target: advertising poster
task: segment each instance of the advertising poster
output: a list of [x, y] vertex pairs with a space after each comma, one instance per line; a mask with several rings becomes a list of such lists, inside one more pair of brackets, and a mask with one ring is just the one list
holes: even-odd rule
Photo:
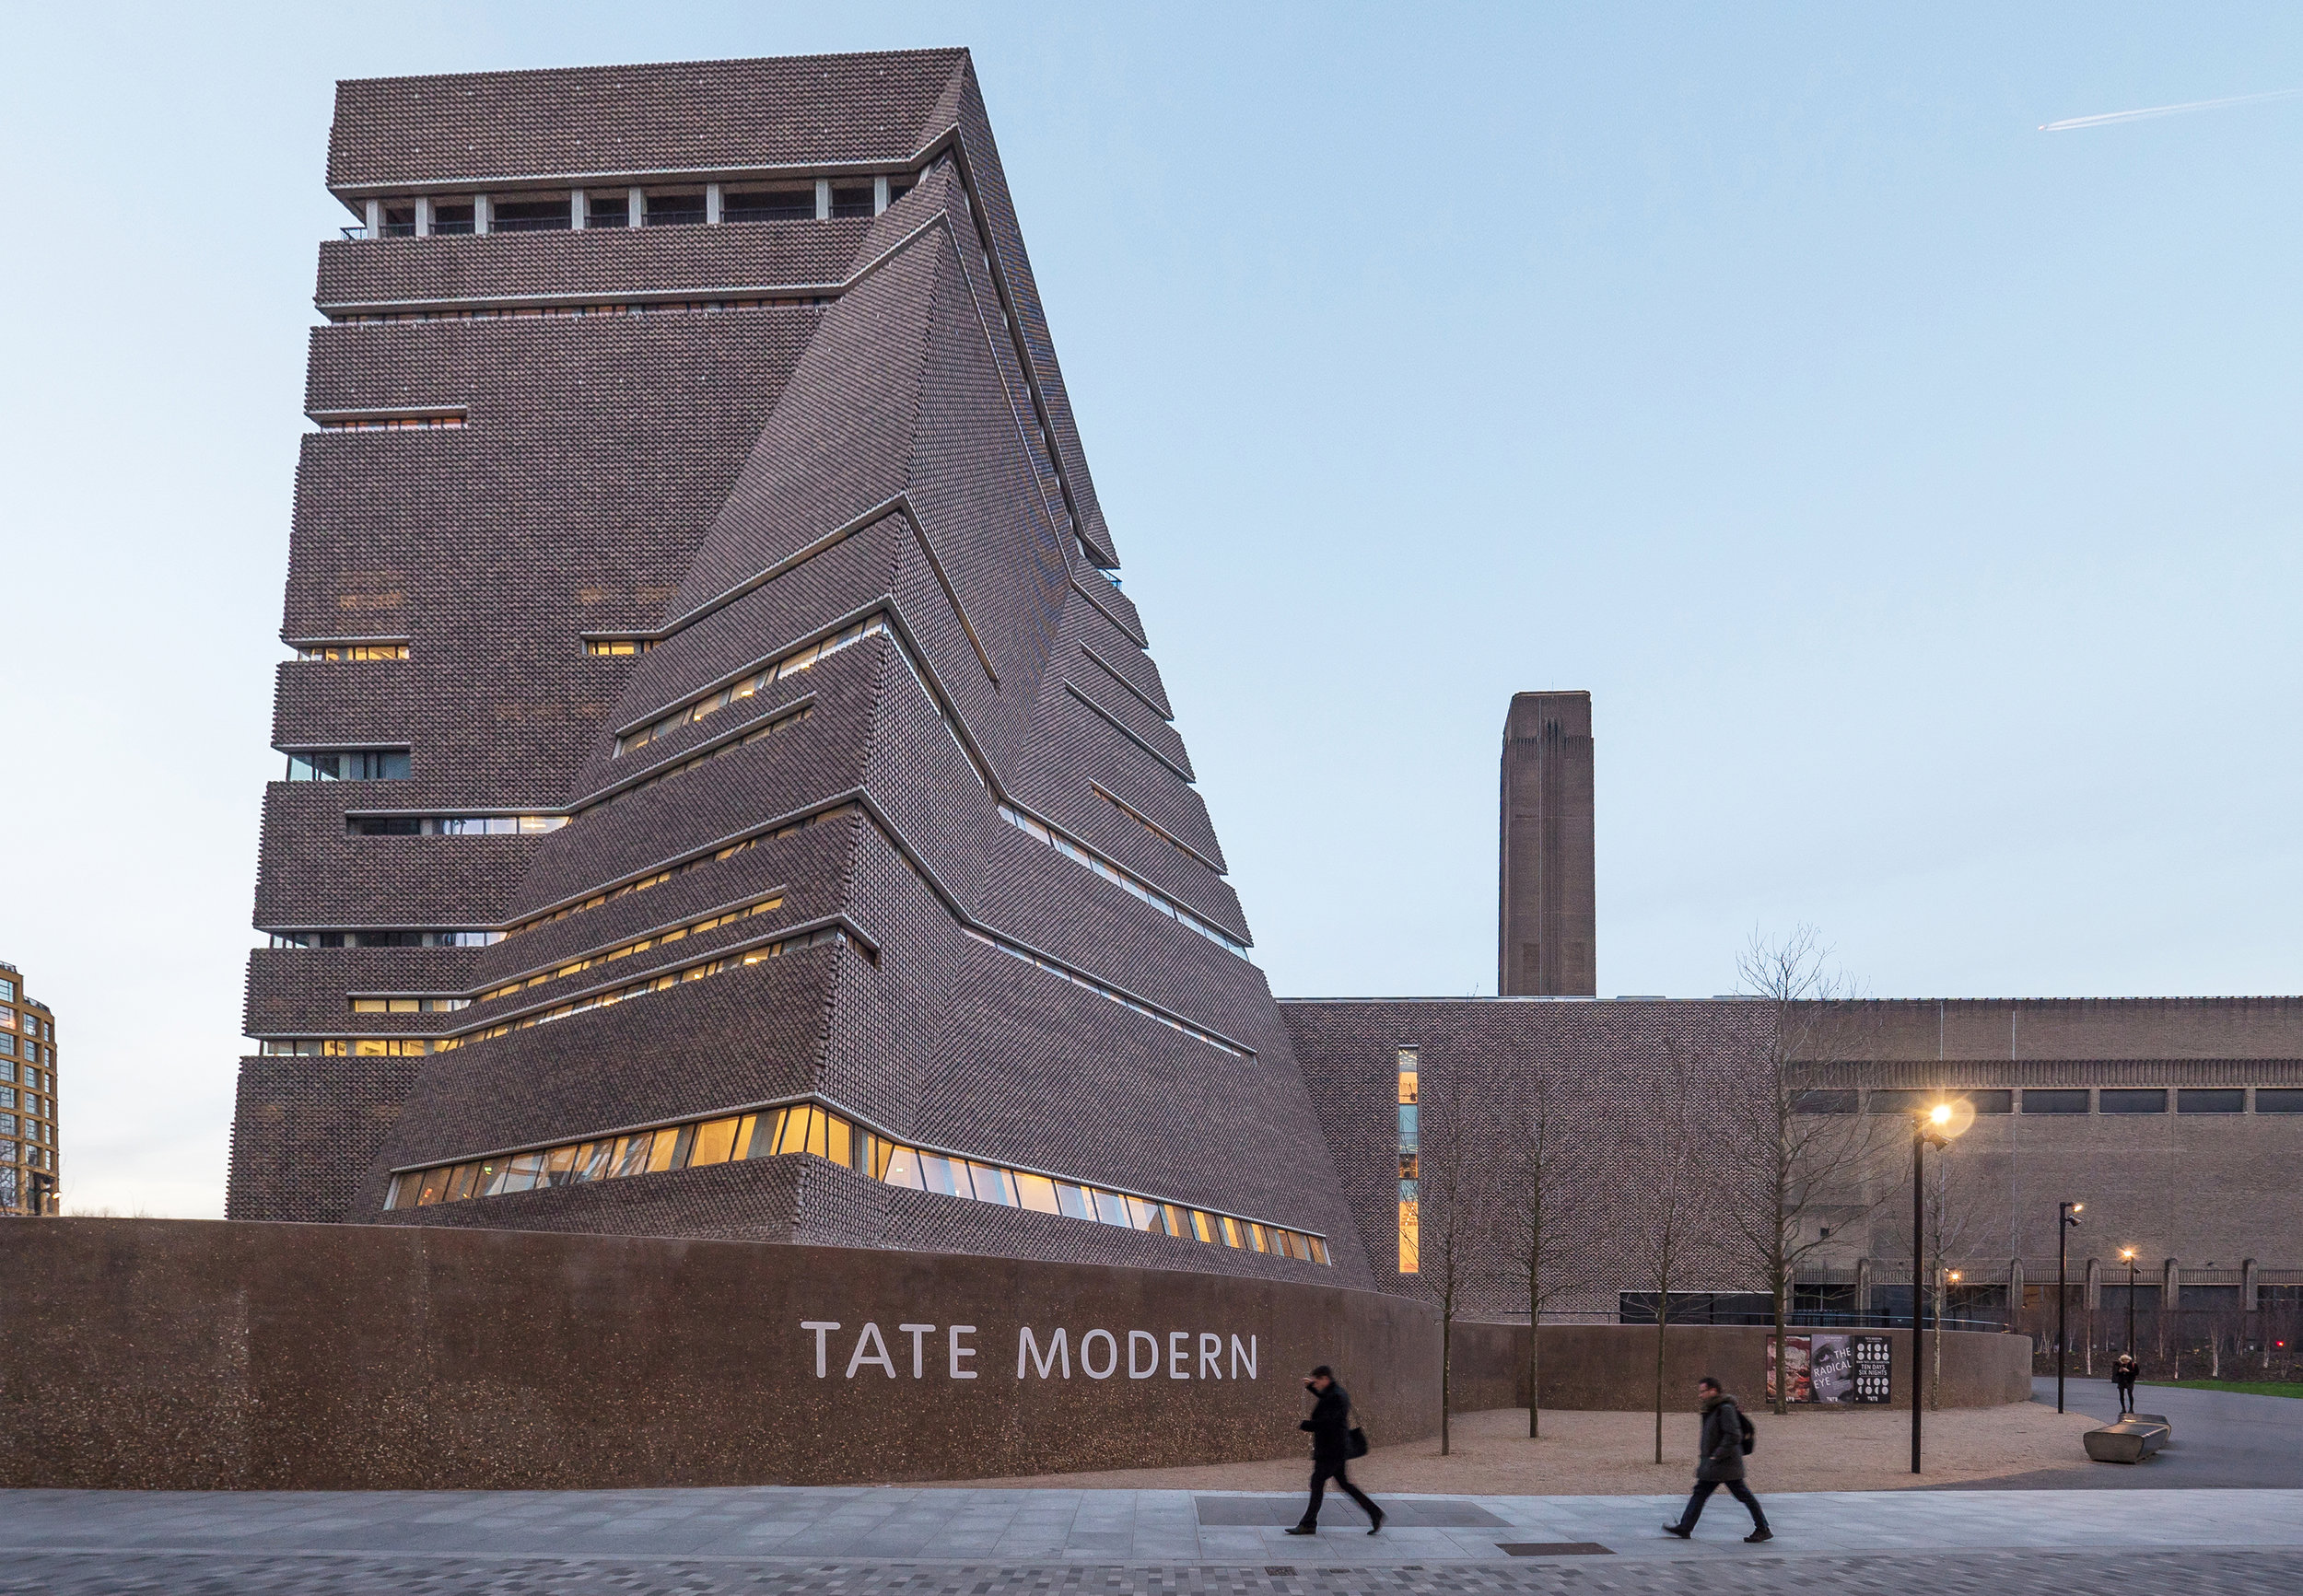
[[1854, 1388], [1853, 1352], [1849, 1334], [1816, 1334], [1810, 1337], [1809, 1370], [1810, 1398], [1814, 1403], [1837, 1404], [1852, 1401]]
[[1779, 1344], [1771, 1337], [1769, 1344], [1767, 1388], [1770, 1400], [1776, 1398], [1780, 1382], [1788, 1394], [1786, 1400], [1796, 1403], [1810, 1401], [1810, 1374], [1811, 1337], [1801, 1335], [1783, 1338], [1779, 1357]]
[[1856, 1335], [1850, 1338], [1853, 1392], [1851, 1400], [1857, 1403], [1885, 1404], [1889, 1401], [1891, 1386], [1891, 1344], [1888, 1337], [1882, 1335]]

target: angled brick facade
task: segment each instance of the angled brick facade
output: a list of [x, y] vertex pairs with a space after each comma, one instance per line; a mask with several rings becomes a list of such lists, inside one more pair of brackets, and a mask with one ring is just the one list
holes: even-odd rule
[[[1366, 1264], [1133, 606], [1125, 599], [985, 111], [964, 52], [346, 82], [339, 91], [329, 186], [379, 234], [323, 245], [311, 358], [284, 637], [311, 654], [280, 668], [275, 740], [282, 751], [405, 750], [383, 778], [278, 783], [267, 793], [256, 918], [285, 943], [251, 957], [247, 1023], [267, 1051], [243, 1064], [229, 1201], [233, 1216], [814, 1241], [1366, 1282]], [[809, 1103], [878, 1139], [1146, 1199], [1134, 1228], [894, 1183], [867, 1161], [777, 1151], [598, 1180], [538, 1178], [440, 1202], [399, 1175]], [[724, 221], [729, 198], [760, 183], [824, 197], [818, 216]], [[1318, 1242], [1303, 1254], [1222, 1240], [1223, 1216]]]

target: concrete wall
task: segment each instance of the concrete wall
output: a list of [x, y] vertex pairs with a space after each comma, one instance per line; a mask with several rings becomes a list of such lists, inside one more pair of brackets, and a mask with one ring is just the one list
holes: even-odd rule
[[[1, 1227], [0, 1486], [139, 1488], [548, 1488], [928, 1480], [1300, 1455], [1303, 1370], [1333, 1363], [1378, 1444], [1414, 1440], [1436, 1430], [1441, 1331], [1429, 1307], [1399, 1297], [1269, 1280], [963, 1255], [553, 1233], [160, 1220], [56, 1219]], [[1557, 1406], [1641, 1408], [1651, 1399], [1653, 1331], [1606, 1325], [1546, 1329], [1545, 1399]], [[1467, 1322], [1455, 1335], [1456, 1408], [1519, 1404], [1526, 1329]], [[2028, 1392], [2026, 1338], [1947, 1336], [1948, 1400], [2005, 1402]], [[1763, 1332], [1674, 1327], [1670, 1397], [1707, 1369], [1757, 1401]], [[1024, 1328], [1050, 1368], [1017, 1363]]]
[[[1607, 1411], [1651, 1409], [1654, 1403], [1656, 1333], [1653, 1325], [1547, 1325], [1542, 1332], [1539, 1376], [1546, 1407]], [[1766, 1327], [1674, 1325], [1665, 1333], [1665, 1404], [1669, 1411], [1695, 1410], [1694, 1382], [1708, 1373], [1756, 1410], [1765, 1403], [1767, 1345], [1772, 1331]], [[1950, 1332], [1942, 1334], [1940, 1404], [1959, 1407], [1996, 1405], [2029, 1399], [2032, 1342], [2023, 1335]], [[1526, 1404], [1527, 1329], [1525, 1325], [1460, 1324], [1455, 1328], [1452, 1407], [1458, 1411]], [[1910, 1407], [1910, 1331], [1864, 1331], [1891, 1337], [1891, 1406]], [[1935, 1380], [1931, 1334], [1928, 1380]]]

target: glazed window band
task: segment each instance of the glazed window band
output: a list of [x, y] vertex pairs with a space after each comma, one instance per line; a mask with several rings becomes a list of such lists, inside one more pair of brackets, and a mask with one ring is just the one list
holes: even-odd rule
[[895, 1142], [818, 1104], [801, 1103], [398, 1173], [388, 1187], [385, 1208], [393, 1210], [781, 1155], [812, 1155], [888, 1184], [1323, 1264], [1332, 1264], [1323, 1237]]

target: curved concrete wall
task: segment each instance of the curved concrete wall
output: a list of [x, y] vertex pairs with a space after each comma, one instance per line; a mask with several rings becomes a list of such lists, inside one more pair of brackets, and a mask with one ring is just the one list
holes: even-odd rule
[[[1400, 1297], [1262, 1279], [982, 1257], [740, 1242], [395, 1227], [60, 1218], [6, 1226], [6, 1289], [0, 1289], [0, 1485], [141, 1488], [578, 1487], [932, 1480], [1288, 1456], [1303, 1452], [1301, 1373], [1320, 1361], [1336, 1365], [1377, 1444], [1416, 1439], [1436, 1430], [1441, 1334], [1433, 1310]], [[1545, 1329], [1547, 1403], [1638, 1409], [1652, 1392], [1653, 1330], [1603, 1325]], [[1523, 1403], [1526, 1327], [1462, 1324], [1455, 1333], [1455, 1406], [1464, 1409]], [[1946, 1337], [1946, 1384], [1965, 1401], [2014, 1401], [2028, 1391], [2025, 1337]], [[1689, 1327], [1671, 1332], [1675, 1391], [1709, 1369], [1757, 1401], [1765, 1332]]]

